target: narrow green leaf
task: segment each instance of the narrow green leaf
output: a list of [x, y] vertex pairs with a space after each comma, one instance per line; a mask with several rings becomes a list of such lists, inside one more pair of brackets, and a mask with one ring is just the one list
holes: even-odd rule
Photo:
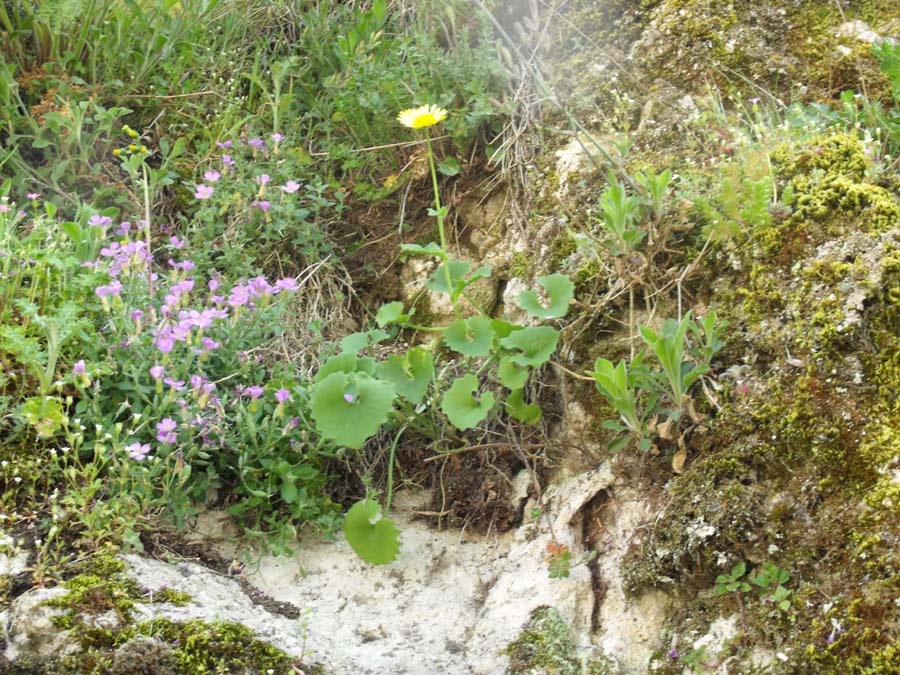
[[439, 245], [435, 242], [431, 242], [425, 246], [414, 244], [401, 244], [401, 251], [415, 255], [420, 255], [437, 256], [442, 258], [446, 258], [446, 255]]

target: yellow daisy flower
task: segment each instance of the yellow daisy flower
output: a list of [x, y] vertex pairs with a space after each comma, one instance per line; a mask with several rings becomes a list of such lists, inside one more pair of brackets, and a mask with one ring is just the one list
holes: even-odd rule
[[402, 124], [410, 128], [417, 129], [425, 128], [435, 125], [444, 120], [447, 116], [447, 111], [434, 105], [427, 104], [419, 107], [401, 111], [397, 116], [397, 120]]

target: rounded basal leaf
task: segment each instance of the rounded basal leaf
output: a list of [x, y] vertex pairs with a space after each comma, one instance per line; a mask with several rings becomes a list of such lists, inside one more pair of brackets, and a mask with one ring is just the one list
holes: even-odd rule
[[358, 354], [361, 351], [391, 337], [386, 331], [379, 329], [372, 329], [374, 330], [352, 333], [346, 336], [341, 341], [341, 349], [342, 353]]
[[451, 177], [458, 175], [460, 173], [461, 167], [457, 159], [453, 157], [445, 157], [439, 164], [437, 168], [439, 172], [446, 176]]
[[375, 564], [386, 564], [392, 562], [397, 557], [399, 550], [399, 532], [391, 519], [380, 517], [382, 510], [380, 504], [372, 500], [362, 500], [353, 505], [346, 514], [343, 526], [344, 533], [349, 544], [360, 557], [368, 562]]
[[486, 317], [475, 317], [450, 323], [445, 332], [445, 341], [452, 349], [466, 356], [475, 357], [486, 356], [490, 353], [495, 335], [492, 328], [492, 320]]
[[537, 367], [546, 362], [552, 355], [556, 349], [559, 336], [558, 331], [548, 326], [535, 326], [516, 331], [501, 340], [501, 345], [505, 348], [516, 352], [509, 357], [518, 365]]
[[332, 374], [340, 372], [351, 374], [357, 371], [357, 356], [350, 353], [342, 353], [328, 359], [320, 368], [314, 379], [315, 382], [320, 382]]
[[389, 384], [374, 379], [363, 373], [350, 375], [344, 372], [334, 372], [315, 384], [310, 400], [311, 414], [317, 429], [324, 437], [340, 445], [357, 450], [373, 435], [377, 433], [392, 411], [394, 392]]
[[[430, 290], [447, 293], [455, 292], [457, 289], [465, 287], [465, 278], [471, 267], [470, 263], [463, 261], [455, 260], [451, 260], [446, 263], [443, 263], [436, 268], [426, 285]], [[448, 288], [446, 274], [444, 270], [446, 264], [450, 273], [450, 282], [452, 288]]]
[[518, 301], [521, 307], [532, 316], [544, 319], [563, 317], [567, 313], [570, 301], [574, 298], [574, 283], [564, 274], [554, 274], [547, 276], [539, 277], [536, 282], [542, 287], [547, 298], [547, 302], [543, 304], [536, 290], [526, 290], [521, 292], [518, 297]]
[[501, 358], [498, 369], [498, 376], [502, 385], [512, 390], [521, 389], [525, 384], [529, 376], [530, 370], [527, 366], [523, 367], [518, 365], [508, 355]]
[[520, 330], [524, 327], [522, 326], [499, 319], [492, 319], [492, 328], [499, 338], [505, 338], [515, 331]]
[[541, 420], [542, 414], [541, 408], [537, 405], [533, 404], [526, 404], [524, 401], [523, 389], [517, 389], [508, 396], [505, 402], [506, 408], [511, 417], [526, 424], [536, 424]]
[[473, 395], [478, 389], [478, 378], [474, 375], [467, 375], [454, 381], [445, 394], [441, 404], [441, 409], [455, 427], [460, 430], [464, 430], [474, 427], [486, 418], [494, 403], [494, 398], [492, 392], [485, 392], [479, 401], [475, 399]]
[[415, 347], [405, 355], [393, 354], [383, 363], [379, 364], [377, 371], [378, 377], [389, 382], [394, 387], [394, 391], [408, 400], [414, 405], [418, 405], [423, 399], [431, 382], [434, 371], [433, 359], [429, 351], [421, 347]]
[[398, 301], [385, 304], [381, 306], [376, 315], [375, 320], [378, 326], [383, 329], [388, 324], [398, 323], [402, 324], [407, 322], [412, 314], [404, 313], [404, 304]]

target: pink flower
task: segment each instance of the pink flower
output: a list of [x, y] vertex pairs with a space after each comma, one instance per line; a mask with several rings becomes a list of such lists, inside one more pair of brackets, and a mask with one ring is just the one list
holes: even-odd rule
[[271, 205], [269, 201], [263, 200], [257, 200], [252, 202], [251, 201], [251, 206], [259, 209], [266, 213], [269, 211]]
[[277, 133], [275, 133], [271, 135], [271, 139], [277, 144], [281, 142], [284, 138], [285, 137], [281, 134], [276, 132]]
[[164, 371], [164, 366], [160, 365], [153, 365], [149, 370], [150, 374], [155, 380], [159, 380], [163, 377]]
[[98, 227], [108, 226], [112, 224], [112, 219], [106, 216], [102, 216], [98, 214], [94, 214], [88, 221], [88, 224], [92, 226], [100, 226]]
[[140, 461], [146, 458], [147, 455], [150, 451], [150, 444], [142, 444], [138, 442], [135, 442], [126, 447], [128, 451], [129, 457], [135, 460]]
[[258, 176], [258, 180], [261, 185], [265, 185], [271, 182], [271, 177], [267, 174], [262, 174]]
[[220, 347], [220, 343], [208, 337], [204, 336], [201, 341], [204, 351], [211, 351], [216, 349]]
[[102, 298], [110, 296], [118, 296], [122, 289], [122, 285], [120, 281], [115, 280], [108, 285], [102, 285], [95, 288], [95, 293], [98, 297]]
[[204, 179], [209, 182], [217, 182], [221, 177], [221, 173], [214, 169], [210, 169], [204, 173]]
[[250, 396], [253, 400], [260, 398], [264, 392], [264, 388], [255, 384], [254, 386], [246, 387], [244, 388], [242, 393]]
[[73, 373], [75, 374], [82, 375], [86, 373], [85, 361], [83, 359], [76, 362], [73, 366]]
[[248, 141], [248, 145], [255, 149], [259, 150], [265, 148], [266, 144], [262, 138], [253, 138]]
[[344, 400], [348, 403], [353, 403], [355, 399], [355, 395], [348, 393], [344, 393], [343, 396]]
[[168, 239], [171, 246], [178, 250], [182, 249], [185, 245], [185, 241], [180, 239], [176, 236], [172, 236]]
[[299, 288], [297, 283], [295, 279], [289, 277], [276, 280], [275, 285], [276, 288], [281, 291], [287, 291], [285, 292], [295, 291]]
[[282, 404], [290, 400], [291, 396], [289, 391], [285, 389], [280, 389], [275, 392], [275, 397], [278, 403]]
[[283, 186], [282, 184], [279, 189], [288, 194], [292, 194], [298, 191], [300, 187], [300, 184], [292, 180], [288, 180]]
[[156, 424], [157, 432], [157, 439], [159, 442], [167, 444], [172, 443], [176, 440], [176, 436], [175, 432], [177, 428], [177, 424], [172, 418], [165, 418]]
[[43, 195], [40, 193], [28, 193], [26, 196], [28, 199], [35, 200], [41, 197]]
[[182, 391], [185, 387], [185, 382], [180, 380], [177, 381], [170, 377], [165, 377], [163, 382], [174, 390], [177, 391]]
[[0, 213], [7, 213], [11, 211], [10, 205], [6, 204], [0, 204]]
[[214, 192], [214, 187], [203, 184], [198, 184], [194, 194], [195, 198], [203, 200], [208, 199], [212, 196]]
[[234, 141], [230, 140], [223, 141], [225, 142], [216, 141], [215, 145], [221, 149], [226, 149], [231, 147]]
[[116, 231], [116, 234], [123, 237], [127, 235], [131, 227], [131, 223], [127, 221], [121, 222], [119, 227]]
[[226, 166], [232, 166], [236, 163], [235, 162], [230, 155], [224, 154], [223, 153], [222, 160], [223, 164]]

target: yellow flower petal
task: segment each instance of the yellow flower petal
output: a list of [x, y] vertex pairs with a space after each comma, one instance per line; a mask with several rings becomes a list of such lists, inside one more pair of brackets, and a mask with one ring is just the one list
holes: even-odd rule
[[419, 107], [401, 111], [397, 116], [397, 120], [402, 124], [410, 128], [417, 129], [425, 128], [435, 125], [447, 118], [447, 111], [434, 105], [427, 104]]

